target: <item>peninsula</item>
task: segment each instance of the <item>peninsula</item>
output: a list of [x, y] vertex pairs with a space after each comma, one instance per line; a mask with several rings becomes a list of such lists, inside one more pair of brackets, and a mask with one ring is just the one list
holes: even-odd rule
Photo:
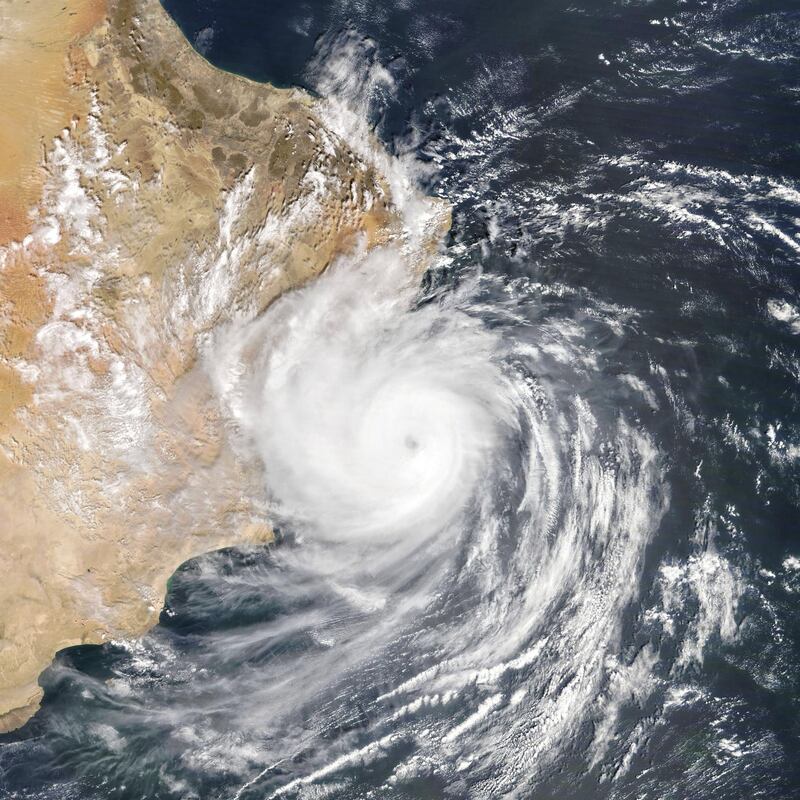
[[[185, 559], [224, 546], [272, 539], [260, 464], [243, 461], [230, 444], [230, 431], [201, 362], [204, 338], [235, 317], [259, 315], [278, 296], [318, 276], [335, 257], [360, 241], [371, 247], [403, 235], [389, 185], [377, 166], [326, 125], [317, 101], [302, 91], [261, 84], [215, 69], [192, 48], [156, 0], [0, 0], [0, 86], [5, 119], [0, 135], [0, 575], [0, 730], [20, 727], [37, 709], [42, 693], [37, 678], [60, 648], [141, 634], [158, 620], [169, 576]], [[431, 213], [445, 226], [446, 210]]]

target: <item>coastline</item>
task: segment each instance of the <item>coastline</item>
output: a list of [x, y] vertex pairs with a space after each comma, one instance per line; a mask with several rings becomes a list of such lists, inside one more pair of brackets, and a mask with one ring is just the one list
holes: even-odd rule
[[[0, 242], [0, 297], [4, 306], [0, 370], [6, 401], [0, 409], [0, 542], [5, 575], [0, 660], [0, 730], [16, 729], [35, 713], [42, 695], [36, 678], [62, 648], [140, 635], [158, 621], [170, 575], [191, 557], [241, 543], [271, 541], [272, 529], [263, 495], [261, 465], [238, 452], [202, 361], [202, 342], [234, 316], [258, 316], [280, 295], [314, 279], [338, 256], [364, 238], [369, 248], [403, 236], [403, 225], [385, 178], [318, 117], [313, 98], [299, 89], [281, 89], [217, 69], [197, 53], [157, 0], [122, 0], [105, 5], [87, 1], [93, 25], [63, 40], [64, 83], [70, 110], [67, 125], [46, 115], [39, 134], [44, 155], [31, 171], [38, 192], [24, 226], [7, 230]], [[430, 248], [448, 220], [441, 202], [431, 200]]]

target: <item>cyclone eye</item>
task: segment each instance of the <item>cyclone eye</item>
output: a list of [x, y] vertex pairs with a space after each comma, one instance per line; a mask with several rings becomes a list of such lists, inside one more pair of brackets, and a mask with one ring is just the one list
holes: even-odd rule
[[405, 438], [404, 443], [408, 450], [412, 452], [416, 452], [419, 448], [420, 445], [417, 439], [412, 435], [407, 435]]

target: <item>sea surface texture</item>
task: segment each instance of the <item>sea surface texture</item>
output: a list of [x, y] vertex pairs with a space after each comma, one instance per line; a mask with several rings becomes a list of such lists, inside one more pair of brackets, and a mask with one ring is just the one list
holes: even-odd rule
[[142, 639], [63, 651], [45, 675], [43, 709], [25, 728], [0, 738], [0, 795], [5, 798], [225, 798], [693, 800], [800, 797], [800, 12], [790, 0], [548, 1], [390, 0], [170, 0], [164, 4], [198, 50], [215, 65], [249, 77], [313, 90], [331, 130], [378, 160], [411, 232], [425, 225], [414, 186], [452, 205], [452, 228], [425, 274], [410, 275], [400, 246], [355, 252], [302, 290], [285, 295], [257, 319], [210, 332], [202, 355], [232, 432], [264, 463], [264, 487], [279, 534], [274, 546], [214, 553], [186, 563], [173, 577], [160, 624]]

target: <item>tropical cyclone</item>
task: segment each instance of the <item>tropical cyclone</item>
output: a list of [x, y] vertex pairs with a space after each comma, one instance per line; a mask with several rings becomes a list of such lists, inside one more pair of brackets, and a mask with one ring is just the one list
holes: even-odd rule
[[[217, 70], [195, 53], [156, 0], [0, 1], [0, 94], [8, 100], [0, 146], [0, 573], [0, 730], [19, 726], [36, 711], [42, 693], [36, 679], [60, 648], [141, 633], [157, 620], [170, 574], [187, 558], [216, 548], [273, 537], [263, 491], [263, 467], [236, 452], [201, 357], [209, 332], [231, 320], [258, 317], [275, 298], [319, 275], [337, 255], [364, 241], [368, 247], [405, 237], [403, 223], [379, 164], [328, 128], [316, 100], [301, 91], [274, 88]], [[430, 242], [447, 224], [447, 210], [429, 201]]]

